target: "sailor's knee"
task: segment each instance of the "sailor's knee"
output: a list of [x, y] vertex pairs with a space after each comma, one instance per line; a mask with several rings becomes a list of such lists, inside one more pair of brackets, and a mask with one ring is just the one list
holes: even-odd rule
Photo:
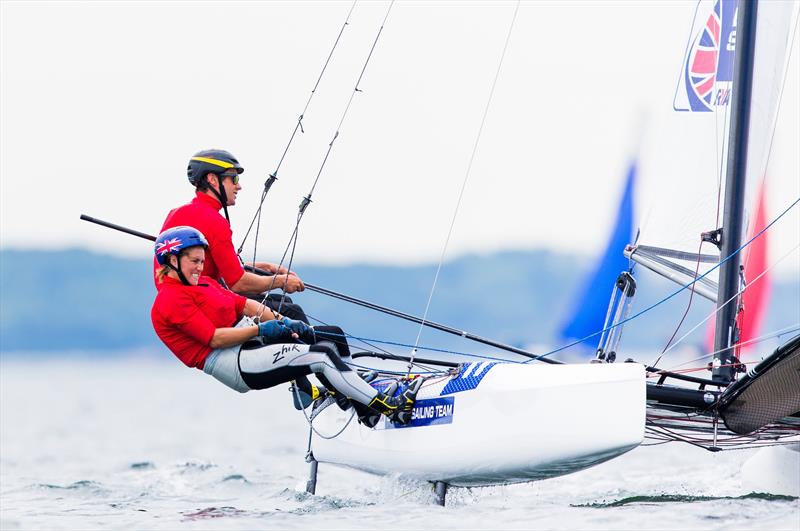
[[351, 370], [342, 360], [334, 343], [326, 342], [322, 342], [311, 346], [309, 350], [322, 354], [328, 358], [335, 368], [341, 371]]
[[317, 352], [322, 354], [332, 359], [339, 355], [335, 348], [334, 344], [326, 342], [323, 343], [318, 343], [311, 346], [309, 350], [313, 352]]

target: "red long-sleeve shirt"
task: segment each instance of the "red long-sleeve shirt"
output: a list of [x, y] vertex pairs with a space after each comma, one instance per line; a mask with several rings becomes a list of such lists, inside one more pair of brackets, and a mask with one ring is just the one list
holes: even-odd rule
[[[197, 192], [196, 197], [189, 203], [174, 209], [168, 214], [160, 232], [178, 226], [187, 226], [195, 228], [203, 234], [210, 245], [206, 253], [203, 274], [214, 279], [222, 279], [227, 286], [232, 286], [238, 282], [244, 274], [244, 270], [233, 245], [232, 236], [232, 231], [228, 222], [220, 213], [221, 205], [218, 200], [202, 192]], [[158, 272], [160, 266], [154, 261], [154, 273]], [[155, 279], [156, 288], [160, 289], [157, 279]]]
[[165, 276], [151, 308], [151, 320], [156, 333], [168, 348], [187, 366], [202, 369], [206, 358], [212, 350], [209, 344], [217, 328], [231, 327], [242, 317], [245, 304], [247, 299], [221, 287], [217, 282], [207, 276], [201, 276], [197, 286], [186, 286], [179, 281]]

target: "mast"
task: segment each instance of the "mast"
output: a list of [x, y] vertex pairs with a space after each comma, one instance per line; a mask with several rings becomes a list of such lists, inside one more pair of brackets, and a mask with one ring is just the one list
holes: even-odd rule
[[[743, 218], [747, 158], [756, 30], [757, 0], [739, 0], [738, 5], [732, 105], [729, 135], [729, 149], [727, 162], [725, 196], [721, 237], [721, 257], [725, 259], [742, 246]], [[725, 305], [737, 294], [740, 288], [741, 253], [737, 253], [720, 266], [714, 348], [715, 353], [712, 376], [715, 380], [732, 381], [735, 373], [733, 365], [734, 355], [731, 345], [737, 342], [739, 333], [736, 322], [739, 306], [738, 298]]]

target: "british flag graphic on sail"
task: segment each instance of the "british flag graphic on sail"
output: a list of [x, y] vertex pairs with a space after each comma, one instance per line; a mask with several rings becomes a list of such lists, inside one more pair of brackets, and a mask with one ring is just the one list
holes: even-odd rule
[[736, 35], [736, 13], [739, 0], [700, 0], [697, 6], [674, 99], [673, 106], [676, 111], [703, 112], [713, 112], [716, 107], [727, 105], [731, 95], [733, 67]]

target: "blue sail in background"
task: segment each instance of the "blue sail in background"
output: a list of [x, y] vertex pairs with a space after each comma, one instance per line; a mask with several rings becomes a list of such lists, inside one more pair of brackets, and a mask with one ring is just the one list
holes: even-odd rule
[[[636, 163], [634, 159], [629, 168], [625, 186], [614, 227], [604, 252], [596, 267], [587, 277], [572, 304], [570, 313], [559, 329], [559, 337], [564, 341], [580, 339], [602, 330], [604, 323], [614, 282], [622, 271], [628, 269], [628, 260], [623, 253], [625, 246], [632, 242], [634, 234], [633, 220], [634, 184], [636, 172]], [[599, 344], [600, 336], [596, 335], [581, 343], [593, 349]]]

